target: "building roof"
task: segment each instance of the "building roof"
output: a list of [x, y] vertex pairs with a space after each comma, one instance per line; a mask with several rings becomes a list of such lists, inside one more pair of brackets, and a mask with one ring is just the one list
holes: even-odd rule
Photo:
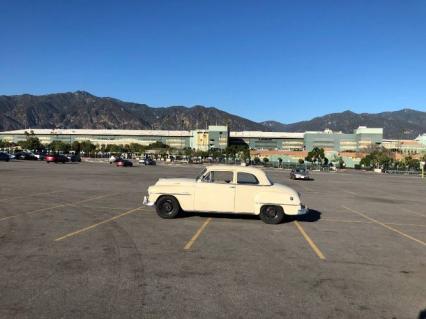
[[[383, 134], [383, 128], [369, 128], [365, 126], [359, 126], [358, 128], [354, 130], [353, 134], [379, 134]], [[325, 129], [324, 131], [307, 131], [304, 133], [309, 134], [329, 134], [329, 135], [333, 134], [337, 134], [348, 135], [353, 133], [344, 133], [341, 131], [333, 131], [329, 129]]]
[[22, 130], [16, 130], [12, 131], [0, 132], [0, 134], [9, 135], [25, 134], [25, 131], [29, 133], [33, 131], [35, 135], [90, 135], [94, 136], [99, 135], [122, 136], [185, 136], [189, 137], [192, 136], [191, 131], [165, 130], [131, 130], [109, 129], [26, 129]]
[[422, 133], [424, 134], [418, 136], [415, 140], [425, 145], [426, 145], [426, 133]]
[[230, 132], [230, 137], [239, 138], [277, 138], [275, 139], [282, 138], [288, 138], [303, 139], [304, 137], [304, 133], [284, 132], [273, 132], [253, 131], [242, 131], [238, 132]]
[[359, 126], [358, 128], [354, 130], [354, 133], [357, 134], [383, 134], [383, 128], [370, 128], [363, 126]]
[[383, 146], [384, 145], [391, 144], [400, 145], [400, 146], [404, 145], [419, 146], [423, 146], [423, 145], [420, 141], [416, 139], [417, 140], [396, 140], [386, 139], [382, 141]]
[[280, 156], [278, 155], [287, 156], [301, 156], [306, 157], [308, 153], [309, 152], [305, 150], [301, 151], [278, 150], [277, 150], [250, 150], [250, 154], [254, 155], [269, 156], [275, 155]]

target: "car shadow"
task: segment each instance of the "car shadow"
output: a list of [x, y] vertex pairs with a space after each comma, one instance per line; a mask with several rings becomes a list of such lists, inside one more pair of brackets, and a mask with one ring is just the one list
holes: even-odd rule
[[[260, 220], [260, 217], [258, 215], [246, 214], [217, 213], [208, 213], [202, 212], [204, 213], [190, 212], [183, 212], [176, 217], [178, 218], [188, 218], [196, 216], [201, 217], [207, 217], [223, 219], [230, 219], [251, 220]], [[321, 212], [316, 210], [310, 209], [306, 214], [297, 216], [288, 216], [287, 214], [283, 222], [284, 223], [288, 223], [296, 221], [303, 222], [314, 222], [318, 221], [321, 217]]]
[[257, 220], [260, 218], [256, 215], [248, 214], [242, 214], [222, 213], [213, 213], [215, 212], [210, 213], [202, 212], [204, 213], [190, 212], [181, 212], [183, 213], [179, 214], [177, 218], [188, 218], [196, 216], [201, 217], [206, 217], [226, 219], [231, 219], [252, 220]]
[[306, 214], [302, 215], [294, 216], [287, 216], [286, 219], [287, 222], [292, 222], [296, 221], [303, 222], [315, 222], [321, 219], [321, 212], [313, 209], [309, 209], [309, 210]]
[[418, 316], [418, 319], [426, 319], [426, 309], [425, 309], [421, 311]]

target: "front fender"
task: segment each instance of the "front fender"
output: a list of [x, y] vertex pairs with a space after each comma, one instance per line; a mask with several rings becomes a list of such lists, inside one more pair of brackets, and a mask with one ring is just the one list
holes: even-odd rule
[[159, 198], [164, 195], [168, 195], [173, 196], [177, 199], [180, 205], [183, 210], [189, 210], [189, 211], [193, 210], [194, 192], [194, 187], [182, 187], [174, 185], [155, 185], [148, 188], [148, 201], [155, 204]]

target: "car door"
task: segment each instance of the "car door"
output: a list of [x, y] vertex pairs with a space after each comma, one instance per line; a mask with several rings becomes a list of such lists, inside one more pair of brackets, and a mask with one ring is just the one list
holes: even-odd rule
[[246, 213], [255, 213], [255, 197], [261, 187], [259, 186], [259, 182], [255, 175], [245, 172], [237, 172], [236, 180], [237, 182], [236, 186], [235, 205], [235, 212]]
[[234, 172], [229, 170], [220, 171], [219, 169], [214, 171], [210, 171], [197, 182], [195, 188], [195, 192], [194, 207], [196, 211], [215, 212], [234, 212], [235, 193]]

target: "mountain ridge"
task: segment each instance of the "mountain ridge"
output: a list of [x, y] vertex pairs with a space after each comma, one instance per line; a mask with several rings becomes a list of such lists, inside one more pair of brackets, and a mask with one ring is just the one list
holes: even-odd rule
[[0, 131], [28, 128], [54, 128], [129, 129], [173, 129], [184, 130], [205, 128], [209, 125], [221, 124], [228, 125], [231, 130], [280, 131], [296, 132], [313, 131], [320, 131], [327, 129], [349, 133], [359, 126], [378, 127], [384, 127], [384, 138], [400, 138], [409, 139], [426, 132], [426, 112], [405, 108], [398, 111], [375, 113], [356, 113], [349, 110], [338, 113], [332, 113], [309, 120], [286, 124], [271, 120], [261, 122], [257, 122], [223, 111], [216, 107], [211, 106], [195, 105], [190, 107], [177, 105], [165, 107], [151, 107], [146, 104], [129, 102], [110, 97], [98, 97], [86, 91], [79, 90], [74, 92], [56, 93], [41, 95], [22, 94], [18, 95], [0, 95]]

